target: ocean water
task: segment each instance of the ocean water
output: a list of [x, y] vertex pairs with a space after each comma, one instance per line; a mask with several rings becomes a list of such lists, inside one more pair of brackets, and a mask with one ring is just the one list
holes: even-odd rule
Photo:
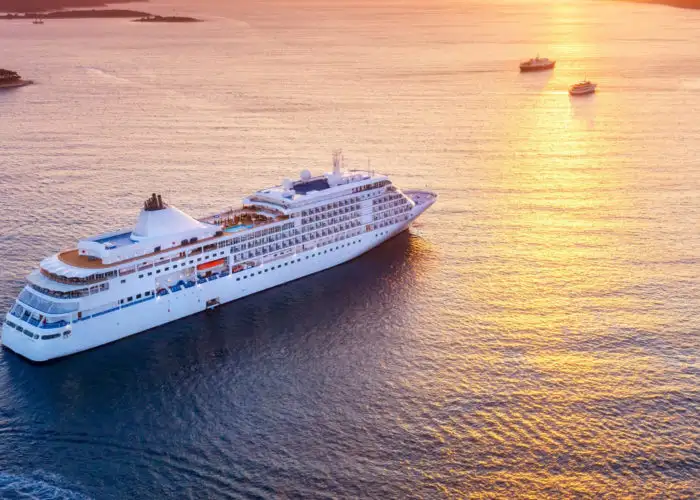
[[[691, 498], [700, 495], [700, 75], [700, 12], [650, 5], [596, 1], [319, 0], [227, 2], [174, 0], [133, 6], [161, 14], [199, 15], [208, 22], [192, 25], [141, 25], [119, 20], [0, 23], [0, 64], [38, 82], [0, 95], [0, 309], [4, 314], [41, 258], [74, 244], [78, 237], [132, 224], [144, 199], [156, 190], [180, 208], [200, 217], [237, 203], [243, 195], [306, 169], [330, 170], [331, 150], [342, 146], [348, 166], [388, 172], [400, 187], [435, 189], [440, 200], [407, 232], [349, 264], [55, 363], [33, 367], [8, 351], [0, 352], [0, 498], [23, 498]], [[520, 75], [516, 63], [537, 54], [559, 60], [552, 74]], [[587, 76], [600, 85], [596, 96], [571, 99], [566, 86]]]

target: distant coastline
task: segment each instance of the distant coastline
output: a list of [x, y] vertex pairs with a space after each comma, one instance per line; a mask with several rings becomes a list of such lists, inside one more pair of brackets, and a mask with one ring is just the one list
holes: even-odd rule
[[[138, 11], [123, 9], [104, 9], [94, 10], [72, 10], [47, 12], [40, 15], [44, 19], [84, 19], [107, 18], [127, 18], [131, 19], [145, 17], [151, 15], [149, 13]], [[11, 20], [33, 19], [37, 13], [25, 13], [23, 14], [7, 14], [0, 17], [0, 19]]]
[[28, 20], [35, 19], [38, 15], [43, 19], [92, 19], [111, 18], [130, 19], [134, 22], [151, 23], [184, 23], [201, 22], [202, 20], [190, 17], [176, 16], [166, 16], [154, 15], [146, 12], [126, 9], [88, 9], [84, 10], [62, 10], [40, 13], [10, 13], [0, 16], [0, 20]]
[[109, 4], [133, 3], [134, 1], [145, 2], [149, 0], [0, 0], [0, 12], [7, 13], [39, 13], [64, 9], [69, 8], [80, 8], [105, 7]]
[[[174, 16], [164, 16], [154, 15], [146, 12], [124, 9], [93, 9], [91, 10], [62, 10], [44, 13], [40, 14], [41, 18], [46, 19], [87, 19], [110, 18], [122, 18], [131, 19], [135, 22], [154, 23], [176, 23], [199, 22], [202, 20], [190, 17]], [[0, 17], [3, 20], [27, 20], [34, 19], [38, 13], [24, 13], [22, 14], [10, 13]]]
[[700, 0], [622, 0], [622, 1], [638, 3], [658, 4], [665, 5], [673, 7], [689, 9], [700, 9]]

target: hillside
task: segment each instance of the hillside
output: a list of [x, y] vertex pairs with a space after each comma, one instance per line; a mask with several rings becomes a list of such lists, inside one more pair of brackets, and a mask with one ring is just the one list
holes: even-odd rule
[[[69, 8], [104, 7], [109, 4], [122, 3], [130, 3], [134, 0], [39, 0], [0, 0], [0, 12], [42, 12], [50, 10], [55, 10]], [[139, 0], [143, 2], [148, 0]]]

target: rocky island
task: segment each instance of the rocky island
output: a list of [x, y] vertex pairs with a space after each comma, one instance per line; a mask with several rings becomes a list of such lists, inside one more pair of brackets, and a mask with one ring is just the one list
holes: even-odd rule
[[155, 23], [178, 23], [199, 22], [202, 20], [190, 17], [172, 16], [148, 15], [135, 20], [132, 22]]
[[17, 72], [0, 68], [0, 89], [13, 88], [19, 87], [31, 84], [34, 82], [30, 80], [24, 80]]
[[[154, 15], [143, 11], [127, 9], [109, 9], [105, 8], [88, 10], [87, 7], [105, 7], [109, 4], [120, 3], [128, 3], [135, 0], [4, 0], [0, 0], [0, 12], [6, 13], [0, 16], [1, 20], [31, 20], [39, 16], [43, 19], [82, 19], [115, 18], [131, 19], [137, 22], [158, 23], [175, 23], [198, 22], [202, 20], [190, 17]], [[64, 10], [71, 8], [75, 10]]]

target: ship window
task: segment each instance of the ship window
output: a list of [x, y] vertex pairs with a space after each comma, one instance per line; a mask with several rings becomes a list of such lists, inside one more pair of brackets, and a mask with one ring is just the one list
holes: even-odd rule
[[167, 271], [171, 268], [169, 267], [167, 267], [163, 270]]
[[247, 276], [243, 276], [243, 279], [247, 279]]
[[194, 260], [190, 260], [189, 263], [189, 264], [193, 264], [194, 262]]
[[262, 271], [260, 271], [259, 270], [258, 275], [262, 274]]
[[128, 297], [127, 300], [127, 302], [129, 302], [133, 301], [133, 297]]
[[142, 294], [137, 294], [136, 297], [137, 300], [141, 298], [142, 296]]
[[140, 279], [144, 277], [144, 276], [145, 275], [141, 274], [138, 276]]
[[123, 284], [127, 281], [124, 279], [122, 279], [121, 282]]
[[148, 276], [152, 276], [152, 272], [148, 272]]
[[199, 258], [198, 257], [197, 262], [199, 262], [203, 259], [201, 258]]
[[157, 274], [161, 273], [161, 270], [157, 270], [156, 273]]
[[148, 291], [146, 293], [145, 291], [145, 296], [147, 297], [151, 295], [151, 293], [152, 292]]

